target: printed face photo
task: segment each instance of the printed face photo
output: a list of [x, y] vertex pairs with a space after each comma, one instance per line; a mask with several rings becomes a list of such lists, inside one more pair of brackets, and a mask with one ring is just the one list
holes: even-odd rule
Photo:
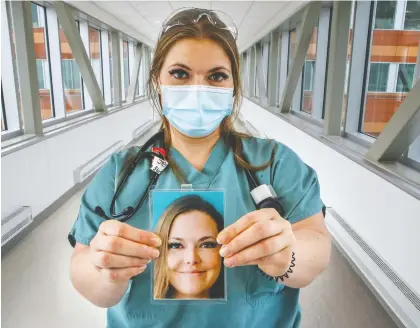
[[224, 192], [199, 192], [195, 193], [177, 192], [154, 192], [152, 197], [153, 201], [153, 215], [155, 223], [155, 231], [161, 238], [160, 256], [154, 263], [153, 291], [155, 299], [200, 300], [225, 298], [225, 279], [222, 258], [219, 253], [220, 247], [216, 240], [218, 233], [224, 228], [223, 212], [224, 206], [223, 202]]

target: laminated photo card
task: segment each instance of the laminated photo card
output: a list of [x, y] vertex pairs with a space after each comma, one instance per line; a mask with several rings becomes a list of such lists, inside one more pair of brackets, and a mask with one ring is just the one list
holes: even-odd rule
[[197, 301], [226, 302], [226, 276], [222, 258], [219, 252], [221, 247], [216, 240], [217, 236], [224, 228], [225, 204], [225, 190], [208, 190], [203, 191], [197, 190], [186, 191], [182, 190], [152, 190], [150, 208], [152, 221], [151, 226], [153, 232], [160, 236], [162, 243], [159, 249], [161, 255], [153, 263], [152, 291], [153, 301], [190, 301]]

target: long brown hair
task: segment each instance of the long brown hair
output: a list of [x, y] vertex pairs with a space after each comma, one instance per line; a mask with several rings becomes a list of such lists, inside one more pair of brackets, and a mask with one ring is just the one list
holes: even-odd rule
[[[197, 9], [192, 8], [183, 11], [173, 17], [167, 24], [173, 26], [161, 36], [157, 43], [147, 83], [147, 93], [150, 101], [153, 107], [162, 118], [162, 124], [161, 129], [164, 135], [164, 147], [167, 153], [171, 144], [171, 139], [168, 120], [163, 116], [161, 99], [158, 91], [159, 87], [159, 77], [165, 58], [172, 47], [179, 41], [187, 38], [202, 39], [209, 39], [214, 41], [223, 48], [230, 60], [232, 68], [232, 76], [234, 84], [234, 98], [232, 114], [224, 119], [220, 126], [221, 136], [226, 144], [232, 148], [236, 164], [243, 168], [254, 171], [265, 169], [271, 164], [274, 158], [275, 149], [274, 148], [269, 161], [259, 166], [253, 166], [243, 157], [242, 150], [242, 140], [252, 136], [236, 131], [233, 126], [233, 122], [237, 119], [242, 102], [243, 94], [241, 85], [239, 53], [235, 39], [229, 31], [224, 29], [219, 28], [209, 22], [206, 16], [195, 23], [191, 23], [192, 19], [198, 17], [198, 13]], [[180, 170], [169, 155], [167, 159], [175, 175], [179, 181], [184, 182], [184, 178]], [[214, 12], [209, 11], [208, 13], [217, 24], [218, 26], [225, 27], [225, 25], [217, 16]], [[123, 167], [128, 167], [135, 155], [129, 157], [126, 163]], [[184, 24], [177, 25], [173, 22], [180, 22]], [[201, 13], [205, 9], [199, 9]]]
[[[188, 195], [179, 198], [169, 205], [161, 216], [157, 224], [155, 231], [159, 236], [162, 241], [160, 248], [160, 255], [154, 264], [154, 298], [159, 299], [170, 298], [174, 292], [173, 288], [169, 283], [168, 266], [167, 262], [168, 254], [168, 242], [171, 228], [174, 221], [179, 215], [193, 211], [199, 211], [208, 214], [216, 223], [218, 232], [222, 231], [224, 227], [223, 217], [213, 206], [198, 195]], [[210, 298], [224, 298], [224, 272], [223, 265], [221, 265], [221, 270], [215, 283], [210, 290]]]

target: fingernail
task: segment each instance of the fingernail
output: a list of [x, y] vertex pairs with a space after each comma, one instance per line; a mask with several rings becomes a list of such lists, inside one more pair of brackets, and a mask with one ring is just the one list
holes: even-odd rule
[[144, 270], [147, 266], [148, 265], [143, 265], [139, 267], [139, 270]]
[[148, 260], [150, 261], [146, 262], [149, 264], [151, 261], [151, 259]]
[[160, 238], [151, 238], [151, 240], [157, 247], [161, 245], [161, 241]]
[[225, 245], [221, 247], [220, 251], [220, 255], [223, 257], [225, 257], [227, 254], [227, 248]]
[[226, 259], [225, 258], [224, 263], [227, 267], [232, 267], [234, 266], [234, 262], [230, 259]]
[[158, 258], [160, 253], [159, 254], [159, 250], [155, 249], [152, 253], [152, 257], [154, 258]]
[[220, 244], [224, 244], [226, 241], [226, 236], [222, 234], [223, 235], [219, 235], [217, 238], [217, 242]]

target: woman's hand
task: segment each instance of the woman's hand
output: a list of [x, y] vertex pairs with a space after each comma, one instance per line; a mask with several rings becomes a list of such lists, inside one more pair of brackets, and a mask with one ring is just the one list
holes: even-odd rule
[[90, 244], [90, 257], [91, 261], [96, 268], [108, 281], [115, 282], [124, 282], [141, 273], [145, 270], [148, 263], [159, 256], [159, 251], [155, 248], [161, 245], [161, 239], [154, 233], [138, 229], [116, 220], [107, 220], [100, 225], [97, 233]]
[[227, 267], [250, 265], [258, 265], [260, 269], [270, 276], [280, 276], [286, 273], [290, 266], [292, 258], [292, 253], [296, 240], [290, 223], [281, 217], [275, 209], [265, 208], [247, 214], [231, 225], [220, 232], [217, 239], [218, 243], [223, 245], [220, 251], [221, 256], [225, 258], [224, 262]]

